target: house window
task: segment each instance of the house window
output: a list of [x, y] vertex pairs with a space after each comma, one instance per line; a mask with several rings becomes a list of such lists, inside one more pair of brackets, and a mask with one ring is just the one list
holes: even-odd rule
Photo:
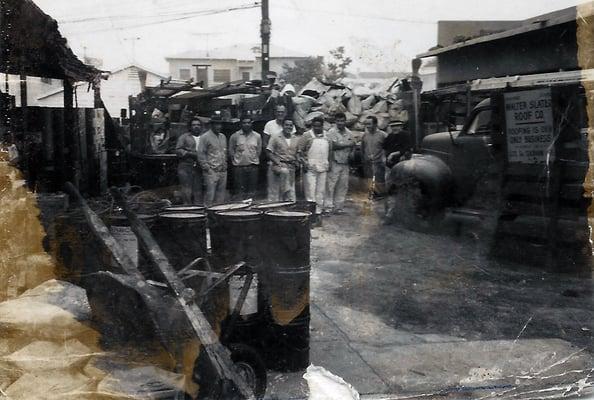
[[245, 71], [243, 72], [242, 73], [242, 80], [247, 81], [251, 80], [250, 73], [249, 71]]
[[230, 81], [231, 71], [228, 69], [214, 69], [213, 73], [214, 73], [213, 81], [217, 82], [228, 82]]
[[187, 80], [191, 79], [191, 76], [190, 69], [183, 68], [179, 70], [179, 78], [182, 80]]

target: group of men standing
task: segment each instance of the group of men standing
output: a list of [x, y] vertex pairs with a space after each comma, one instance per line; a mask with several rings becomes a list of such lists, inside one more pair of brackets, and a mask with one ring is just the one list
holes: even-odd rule
[[[232, 168], [235, 200], [243, 200], [256, 197], [260, 172], [265, 168], [268, 201], [297, 201], [297, 185], [300, 185], [305, 200], [316, 203], [316, 213], [344, 213], [344, 206], [349, 184], [349, 165], [355, 145], [353, 134], [346, 126], [346, 116], [340, 112], [335, 115], [335, 124], [326, 132], [323, 118], [319, 117], [313, 119], [309, 130], [298, 136], [293, 122], [286, 114], [286, 109], [282, 104], [275, 108], [275, 119], [267, 122], [261, 135], [253, 130], [251, 118], [246, 116], [241, 119], [241, 129], [230, 136], [228, 143], [222, 131], [222, 120], [217, 114], [210, 119], [210, 128], [204, 132], [203, 122], [199, 119], [189, 121], [189, 131], [178, 138], [176, 152], [179, 159], [178, 174], [184, 203], [210, 205], [226, 202], [227, 166], [229, 160]], [[366, 131], [363, 137], [361, 149], [366, 172], [375, 184], [376, 189], [381, 188], [385, 180], [385, 157], [383, 147], [387, 134], [377, 128], [377, 119], [371, 115], [366, 121]]]

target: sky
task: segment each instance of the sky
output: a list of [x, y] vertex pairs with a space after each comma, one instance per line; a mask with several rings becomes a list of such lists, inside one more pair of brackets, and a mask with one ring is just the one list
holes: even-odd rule
[[[582, 3], [582, 0], [330, 0], [270, 0], [270, 16], [272, 23], [271, 43], [303, 53], [328, 57], [328, 51], [342, 45], [354, 61], [350, 71], [401, 71], [410, 69], [410, 59], [417, 54], [424, 52], [437, 43], [437, 20], [514, 20], [523, 19]], [[259, 44], [260, 9], [254, 1], [244, 0], [33, 0], [41, 9], [58, 21], [61, 34], [65, 36], [74, 52], [81, 58], [85, 55], [103, 59], [103, 69], [110, 70], [133, 61], [158, 72], [169, 73], [165, 57], [191, 49], [206, 50], [241, 43]]]

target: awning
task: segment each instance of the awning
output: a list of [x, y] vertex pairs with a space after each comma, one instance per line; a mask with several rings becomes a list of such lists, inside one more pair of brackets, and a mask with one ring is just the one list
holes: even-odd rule
[[0, 72], [10, 74], [62, 79], [68, 79], [72, 81], [80, 81], [95, 82], [99, 80], [102, 72], [91, 66], [86, 65], [77, 58], [68, 46], [66, 39], [62, 37], [59, 31], [57, 22], [45, 13], [30, 0], [0, 0], [0, 32], [4, 33], [0, 37]]

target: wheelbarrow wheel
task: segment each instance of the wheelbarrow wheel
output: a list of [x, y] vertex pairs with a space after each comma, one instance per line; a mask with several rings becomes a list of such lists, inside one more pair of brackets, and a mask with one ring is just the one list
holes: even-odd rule
[[[254, 393], [256, 399], [263, 399], [265, 394], [267, 382], [266, 368], [263, 360], [252, 347], [242, 344], [229, 344], [227, 347], [231, 353], [231, 359], [235, 366], [237, 371], [243, 378]], [[194, 373], [195, 380], [200, 386], [198, 399], [222, 399], [239, 398], [236, 393], [229, 392], [233, 390], [225, 385], [216, 377], [209, 364], [209, 360], [204, 351], [200, 355], [197, 361]]]
[[254, 393], [256, 399], [263, 399], [265, 394], [267, 383], [267, 379], [266, 368], [263, 360], [257, 352], [252, 347], [242, 344], [230, 344], [228, 347], [231, 352], [231, 358], [240, 375], [242, 376]]

